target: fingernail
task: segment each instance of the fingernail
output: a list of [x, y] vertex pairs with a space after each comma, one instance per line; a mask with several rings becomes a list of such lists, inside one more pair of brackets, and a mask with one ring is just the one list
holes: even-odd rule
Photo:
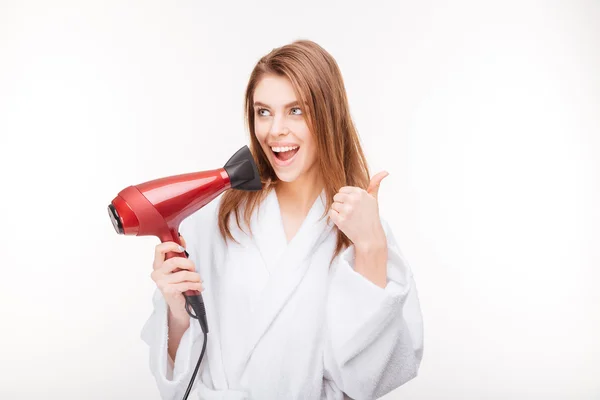
[[179, 248], [179, 252], [184, 252], [185, 250], [185, 248], [180, 245], [179, 244], [178, 250]]

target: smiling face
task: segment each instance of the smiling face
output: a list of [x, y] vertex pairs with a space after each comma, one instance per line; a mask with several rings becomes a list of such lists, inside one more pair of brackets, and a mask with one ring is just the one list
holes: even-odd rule
[[255, 134], [261, 146], [277, 176], [281, 181], [292, 182], [301, 177], [305, 177], [313, 173], [317, 158], [316, 144], [304, 117], [305, 108], [299, 103], [291, 83], [286, 77], [269, 74], [264, 76], [255, 88], [253, 99], [254, 103], [254, 124]]

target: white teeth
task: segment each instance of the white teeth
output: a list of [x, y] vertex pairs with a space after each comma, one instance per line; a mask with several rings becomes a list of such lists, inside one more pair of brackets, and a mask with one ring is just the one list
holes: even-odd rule
[[297, 149], [300, 146], [294, 146], [292, 147], [272, 147], [272, 150], [275, 152], [283, 152]]

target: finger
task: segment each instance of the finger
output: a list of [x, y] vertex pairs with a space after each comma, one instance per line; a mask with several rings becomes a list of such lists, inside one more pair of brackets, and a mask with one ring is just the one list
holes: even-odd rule
[[378, 197], [378, 193], [381, 181], [387, 176], [390, 174], [386, 171], [382, 171], [372, 177], [367, 190], [368, 193], [373, 195], [376, 199]]
[[195, 271], [195, 266], [192, 260], [186, 258], [180, 257], [172, 257], [164, 262], [162, 266], [158, 269], [161, 274], [169, 274], [173, 272], [177, 268], [184, 270]]
[[346, 193], [341, 193], [339, 192], [334, 195], [333, 200], [338, 202], [341, 203], [351, 202], [351, 198], [350, 194]]
[[166, 257], [166, 253], [171, 252], [182, 253], [179, 248], [179, 246], [177, 243], [170, 241], [159, 244], [155, 246], [155, 255], [153, 264], [153, 268], [156, 269], [160, 267], [164, 262]]
[[345, 186], [339, 189], [341, 190], [337, 191], [341, 193], [346, 193], [350, 194], [359, 192], [361, 189], [362, 188], [351, 186]]
[[187, 245], [185, 240], [182, 235], [178, 232], [179, 237], [181, 244], [184, 248], [187, 248]]
[[[185, 248], [187, 248], [187, 246], [185, 240], [182, 235], [178, 232], [179, 237], [181, 245]], [[189, 258], [189, 254], [186, 249], [184, 252], [185, 256]]]
[[182, 282], [180, 283], [170, 284], [165, 286], [163, 290], [164, 294], [173, 294], [182, 293], [188, 290], [196, 290], [203, 291], [204, 289], [202, 283], [198, 282]]
[[184, 282], [203, 282], [200, 276], [197, 272], [187, 271], [189, 270], [184, 270], [168, 274], [165, 279], [165, 282], [170, 284]]
[[337, 202], [333, 202], [331, 208], [332, 209], [338, 213], [339, 214], [345, 212], [345, 205], [341, 203]]
[[334, 223], [334, 224], [339, 225], [340, 220], [340, 216], [338, 212], [332, 208], [329, 212], [328, 214], [331, 219]]

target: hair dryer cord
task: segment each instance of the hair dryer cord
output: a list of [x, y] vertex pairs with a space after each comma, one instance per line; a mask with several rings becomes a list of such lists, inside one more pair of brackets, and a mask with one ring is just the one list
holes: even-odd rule
[[188, 397], [192, 389], [195, 378], [200, 366], [205, 352], [207, 341], [207, 333], [204, 333], [204, 338], [202, 350], [198, 361], [189, 383], [186, 391], [184, 395], [183, 400], [187, 400]]
[[189, 302], [187, 295], [186, 297], [186, 301], [185, 308], [189, 316], [194, 319], [199, 319], [199, 317], [192, 313], [192, 309], [190, 301]]
[[[189, 296], [185, 295], [186, 300], [186, 304], [185, 308], [192, 319], [198, 320], [204, 335], [203, 345], [200, 356], [196, 365], [186, 391], [182, 400], [187, 400], [188, 397], [192, 389], [195, 379], [197, 373], [201, 364], [207, 345], [207, 337], [208, 329], [205, 310], [203, 300], [201, 296]], [[191, 309], [195, 312], [192, 315]]]

